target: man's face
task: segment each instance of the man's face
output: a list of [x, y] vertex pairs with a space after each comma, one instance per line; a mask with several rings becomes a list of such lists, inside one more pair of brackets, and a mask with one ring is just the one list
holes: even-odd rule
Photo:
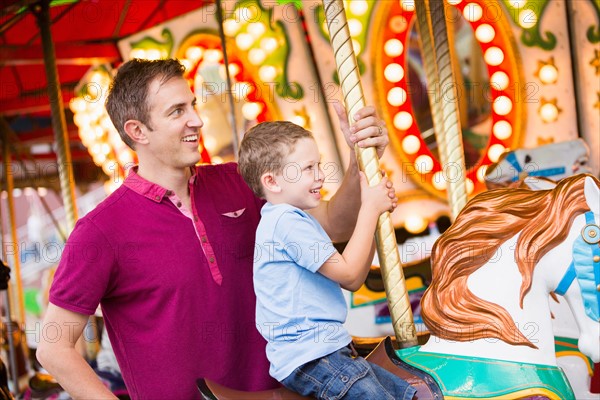
[[196, 100], [186, 80], [180, 77], [176, 77], [162, 83], [160, 78], [155, 79], [149, 86], [147, 100], [150, 111], [150, 116], [146, 134], [148, 138], [148, 143], [147, 147], [157, 167], [165, 167], [184, 168], [195, 164], [200, 161], [200, 154], [198, 149], [200, 129], [204, 124], [195, 110]]

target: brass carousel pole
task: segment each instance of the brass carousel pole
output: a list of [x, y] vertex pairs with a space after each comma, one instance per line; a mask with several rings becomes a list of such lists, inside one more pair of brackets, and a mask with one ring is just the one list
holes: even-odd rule
[[[33, 6], [33, 13], [36, 17], [41, 36], [44, 56], [44, 63], [46, 74], [51, 111], [53, 129], [55, 138], [60, 184], [67, 225], [67, 236], [72, 231], [78, 218], [77, 214], [74, 179], [68, 134], [65, 117], [62, 96], [56, 63], [54, 44], [52, 40], [51, 25], [49, 9], [51, 0], [42, 0], [41, 2]], [[93, 338], [85, 340], [85, 350], [89, 358], [95, 357], [99, 348], [97, 331]], [[90, 316], [91, 327], [96, 327], [94, 316]]]
[[[379, 217], [376, 234], [377, 249], [393, 326], [397, 341], [401, 348], [413, 347], [418, 344], [411, 308], [402, 267], [400, 261], [395, 233], [389, 211]], [[323, 0], [324, 7], [331, 43], [335, 57], [339, 79], [343, 94], [348, 117], [350, 121], [357, 111], [365, 106], [364, 96], [360, 80], [359, 70], [353, 48], [342, 0]], [[373, 186], [379, 183], [382, 178], [377, 154], [375, 148], [361, 148], [355, 147], [360, 169], [365, 173], [369, 185]]]

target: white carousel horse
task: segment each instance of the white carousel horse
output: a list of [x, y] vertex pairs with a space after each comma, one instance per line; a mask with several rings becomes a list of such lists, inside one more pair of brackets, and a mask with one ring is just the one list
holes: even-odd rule
[[548, 178], [557, 181], [575, 174], [592, 173], [589, 164], [589, 149], [582, 139], [549, 144], [530, 149], [524, 148], [504, 153], [497, 162], [489, 167], [486, 172], [485, 181], [488, 188], [505, 187], [528, 176]]
[[600, 362], [600, 324], [599, 320], [600, 286], [600, 227], [600, 182], [591, 176], [579, 175], [562, 180], [553, 190], [500, 189], [483, 193], [473, 199], [436, 243], [432, 252], [432, 283], [422, 299], [422, 318], [432, 334], [428, 342], [419, 349], [401, 350], [400, 355], [404, 361], [433, 375], [447, 398], [520, 398], [532, 396], [543, 396], [553, 399], [575, 399], [566, 377], [557, 366], [548, 294], [555, 292], [564, 296], [572, 311], [579, 328], [578, 348], [596, 363]]

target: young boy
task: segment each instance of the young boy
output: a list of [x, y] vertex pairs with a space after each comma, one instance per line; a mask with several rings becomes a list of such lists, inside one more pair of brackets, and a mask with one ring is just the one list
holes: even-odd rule
[[254, 259], [254, 287], [257, 297], [256, 313], [257, 327], [267, 342], [267, 357], [270, 362], [270, 374], [288, 388], [303, 395], [324, 399], [412, 399], [415, 391], [409, 384], [380, 367], [369, 363], [364, 358], [352, 356], [351, 337], [343, 326], [347, 313], [346, 304], [340, 286], [351, 291], [357, 290], [364, 281], [369, 270], [374, 251], [373, 237], [379, 215], [395, 207], [395, 199], [390, 198], [386, 177], [375, 187], [368, 187], [365, 176], [361, 173], [361, 204], [355, 229], [343, 253], [338, 253], [321, 226], [309, 212], [319, 204], [324, 176], [320, 166], [320, 154], [316, 143], [310, 132], [290, 122], [277, 121], [259, 124], [247, 132], [240, 146], [239, 169], [244, 179], [257, 196], [268, 200], [261, 210], [261, 220], [257, 229]]

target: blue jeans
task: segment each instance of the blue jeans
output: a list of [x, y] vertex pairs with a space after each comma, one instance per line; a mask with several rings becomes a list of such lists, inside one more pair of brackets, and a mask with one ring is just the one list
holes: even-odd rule
[[370, 363], [362, 357], [353, 358], [350, 347], [345, 347], [333, 353], [307, 363], [296, 369], [287, 377], [281, 383], [288, 388], [302, 395], [325, 400], [354, 399], [411, 400], [416, 392], [407, 382], [377, 365]]

